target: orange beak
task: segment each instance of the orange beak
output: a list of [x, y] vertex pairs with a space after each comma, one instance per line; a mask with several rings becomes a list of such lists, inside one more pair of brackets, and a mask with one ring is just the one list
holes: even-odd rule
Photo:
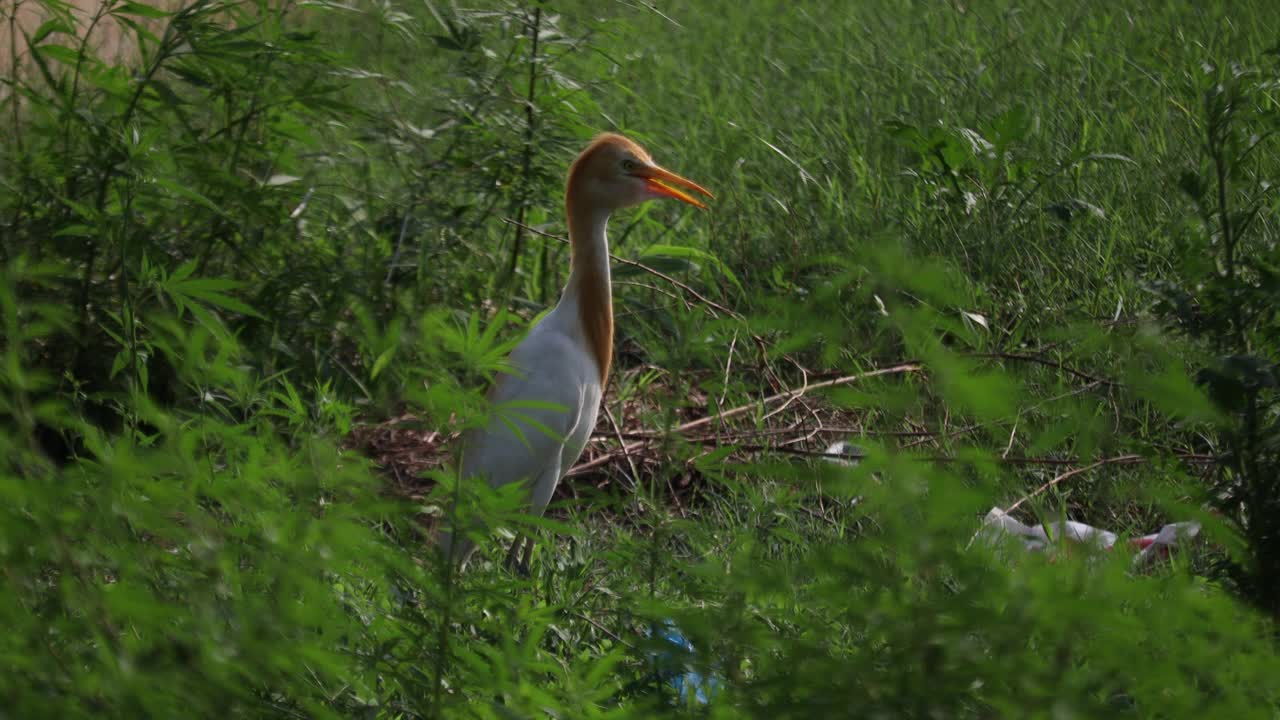
[[680, 188], [685, 188], [701, 194], [709, 198], [715, 198], [711, 192], [694, 182], [658, 166], [649, 164], [635, 171], [635, 175], [644, 179], [648, 189], [658, 195], [682, 201], [702, 209], [707, 209], [706, 205]]

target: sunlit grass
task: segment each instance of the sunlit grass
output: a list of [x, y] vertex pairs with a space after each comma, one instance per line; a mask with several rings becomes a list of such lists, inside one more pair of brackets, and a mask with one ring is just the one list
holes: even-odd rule
[[[1207, 3], [894, 2], [519, 3], [244, 6], [215, 0], [170, 17], [144, 5], [115, 4], [116, 16], [166, 24], [132, 69], [96, 65], [57, 24], [32, 38], [45, 65], [8, 78], [24, 102], [0, 106], [14, 133], [0, 133], [0, 261], [4, 261], [0, 556], [7, 675], [0, 704], [26, 716], [198, 715], [384, 717], [645, 717], [683, 713], [654, 671], [646, 628], [672, 617], [696, 645], [698, 667], [723, 679], [727, 693], [706, 711], [716, 717], [1273, 717], [1278, 706], [1273, 621], [1247, 607], [1262, 530], [1208, 512], [1246, 435], [1228, 420], [1231, 383], [1208, 384], [1216, 406], [1189, 379], [1217, 354], [1277, 355], [1266, 311], [1241, 328], [1219, 288], [1220, 219], [1258, 202], [1240, 254], [1271, 262], [1275, 205], [1262, 182], [1280, 176], [1274, 145], [1214, 174], [1212, 87], [1258, 77], [1237, 99], [1242, 137], [1274, 131], [1277, 6], [1265, 0]], [[452, 507], [443, 442], [482, 412], [482, 391], [515, 336], [554, 301], [566, 276], [562, 171], [584, 142], [603, 129], [622, 130], [717, 194], [710, 212], [657, 204], [613, 220], [618, 359], [587, 471], [570, 477], [540, 531], [531, 578], [507, 574], [494, 541], [461, 577], [435, 564], [424, 528]], [[1175, 520], [1202, 520], [1207, 538], [1152, 574], [1134, 573], [1125, 554], [1045, 558], [970, 542], [984, 513], [1033, 494], [1020, 509], [1027, 520], [1079, 519], [1129, 535]], [[412, 431], [373, 465], [338, 445], [391, 417]], [[817, 457], [840, 438], [866, 451], [855, 468]], [[476, 510], [520, 524], [507, 499], [473, 493]], [[1233, 213], [1216, 211], [1212, 180], [1231, 175]], [[1207, 287], [1190, 322], [1177, 292]], [[1240, 293], [1265, 309], [1269, 284]], [[1197, 336], [1194, 322], [1233, 331]]]

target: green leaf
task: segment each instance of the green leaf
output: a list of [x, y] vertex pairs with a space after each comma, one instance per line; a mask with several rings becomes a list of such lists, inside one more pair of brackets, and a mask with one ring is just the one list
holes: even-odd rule
[[180, 197], [197, 203], [211, 210], [220, 215], [225, 215], [224, 211], [209, 199], [194, 190], [165, 178], [156, 177], [151, 179], [154, 184]]
[[237, 289], [243, 285], [237, 281], [218, 278], [197, 278], [165, 283], [163, 286], [169, 293], [186, 298], [199, 300], [208, 305], [222, 308], [257, 318], [264, 318], [261, 314], [245, 303], [224, 293], [223, 291]]
[[215, 82], [211, 76], [206, 73], [204, 68], [198, 67], [191, 63], [177, 62], [179, 63], [173, 63], [168, 66], [169, 71], [183, 80], [190, 85], [197, 87], [206, 89], [214, 87]]
[[152, 79], [147, 87], [166, 105], [172, 108], [187, 104], [183, 99], [176, 94], [166, 81], [158, 79]]
[[1158, 408], [1172, 415], [1190, 420], [1212, 422], [1221, 420], [1220, 415], [1200, 388], [1196, 387], [1186, 373], [1175, 367], [1169, 366], [1157, 372], [1153, 372], [1135, 369], [1128, 378], [1129, 382], [1141, 396]]
[[127, 364], [129, 360], [129, 352], [125, 350], [118, 351], [113, 360], [109, 373], [109, 378], [114, 379], [118, 374]]
[[151, 6], [136, 2], [127, 1], [119, 4], [112, 8], [111, 14], [125, 14], [134, 15], [147, 18], [165, 18], [170, 17], [173, 13]]
[[33, 46], [38, 44], [51, 34], [56, 33], [71, 35], [75, 34], [74, 29], [61, 19], [55, 18], [42, 23], [33, 35], [28, 40], [29, 44]]
[[746, 292], [737, 277], [717, 256], [701, 249], [685, 246], [659, 244], [647, 247], [641, 254], [641, 258], [669, 258], [689, 260], [702, 260], [711, 264], [741, 292]]
[[[218, 292], [242, 288], [244, 284], [238, 281], [224, 278], [196, 278], [173, 283], [172, 287], [179, 288], [187, 294], [194, 294], [206, 292]], [[185, 278], [190, 272], [183, 273], [183, 267], [178, 272]]]
[[205, 308], [197, 303], [192, 303], [188, 305], [180, 305], [186, 310], [190, 311], [200, 325], [214, 332], [220, 336], [223, 334], [223, 327], [216, 317]]
[[63, 227], [54, 233], [54, 237], [72, 236], [77, 237], [94, 237], [98, 234], [94, 228], [87, 225], [78, 224]]
[[1025, 138], [1031, 126], [1031, 115], [1024, 106], [1015, 106], [993, 119], [990, 123], [988, 133], [995, 144], [1002, 148], [1021, 141]]
[[181, 282], [190, 276], [194, 271], [198, 264], [196, 260], [192, 259], [180, 266], [168, 279], [169, 282]]
[[[154, 44], [159, 44], [160, 40], [148, 29], [136, 21], [122, 15], [115, 15], [116, 21], [125, 26], [135, 33], [136, 38], [146, 40]], [[153, 77], [151, 83], [157, 82]]]
[[81, 55], [74, 49], [58, 45], [40, 45], [35, 47], [35, 52], [42, 57], [48, 58], [62, 63], [72, 67], [78, 65], [81, 59]]
[[383, 369], [384, 369], [394, 356], [397, 348], [394, 345], [389, 347], [379, 354], [372, 367], [370, 374], [370, 379], [376, 379]]
[[1095, 162], [1108, 161], [1121, 162], [1135, 165], [1138, 163], [1126, 155], [1116, 153], [1091, 153], [1081, 158], [1081, 162], [1090, 161]]

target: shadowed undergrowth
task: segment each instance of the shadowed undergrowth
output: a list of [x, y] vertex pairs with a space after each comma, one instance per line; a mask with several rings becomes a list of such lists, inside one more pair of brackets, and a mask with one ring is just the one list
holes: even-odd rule
[[[4, 709], [15, 717], [226, 715], [260, 717], [815, 717], [1273, 717], [1276, 713], [1277, 520], [1275, 254], [1276, 10], [1264, 1], [1177, 8], [1141, 0], [1063, 9], [1049, 3], [707, 3], [687, 8], [595, 3], [367, 4], [196, 1], [177, 7], [109, 1], [84, 16], [53, 0], [0, 9], [9, 56], [0, 99], [0, 318], [0, 485]], [[522, 518], [515, 495], [456, 486], [447, 463], [450, 438], [488, 413], [481, 392], [521, 333], [556, 299], [567, 274], [561, 173], [586, 139], [605, 128], [622, 130], [718, 194], [711, 213], [647, 206], [612, 222], [618, 357], [597, 434], [545, 519]], [[1143, 573], [1121, 551], [1037, 554], [972, 540], [986, 511], [1018, 502], [1024, 521], [1075, 519], [1138, 536], [1174, 519], [1201, 521], [1205, 538]], [[434, 562], [425, 534], [452, 507], [542, 536], [528, 579], [502, 572], [497, 541], [460, 578]], [[665, 683], [651, 630], [670, 617], [697, 648], [684, 662], [720, 679], [721, 693], [704, 709], [686, 707]], [[124, 28], [137, 57], [110, 58], [92, 33]], [[857, 442], [859, 463], [829, 462], [836, 440]]]

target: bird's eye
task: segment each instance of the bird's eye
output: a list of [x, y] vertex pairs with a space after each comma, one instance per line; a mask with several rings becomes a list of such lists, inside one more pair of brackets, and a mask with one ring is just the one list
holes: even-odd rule
[[622, 169], [626, 172], [630, 173], [637, 169], [638, 165], [637, 162], [629, 158], [625, 158], [622, 163]]

